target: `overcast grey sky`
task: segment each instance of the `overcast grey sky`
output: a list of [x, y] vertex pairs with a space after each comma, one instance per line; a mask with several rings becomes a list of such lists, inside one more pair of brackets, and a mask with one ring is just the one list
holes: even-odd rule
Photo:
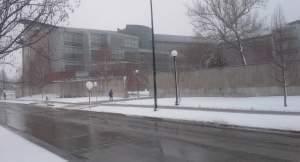
[[[68, 25], [72, 27], [91, 28], [96, 29], [115, 30], [118, 28], [124, 28], [126, 24], [131, 24], [150, 25], [150, 19], [149, 0], [81, 0], [81, 6], [72, 14]], [[193, 28], [190, 24], [190, 20], [187, 14], [186, 6], [191, 4], [192, 0], [153, 0], [154, 5], [155, 23], [156, 32], [159, 33], [172, 34], [193, 35]], [[300, 0], [269, 0], [268, 4], [265, 10], [268, 15], [273, 13], [275, 7], [281, 4], [286, 15], [287, 21], [292, 21], [300, 18], [300, 13], [299, 8], [300, 4]]]

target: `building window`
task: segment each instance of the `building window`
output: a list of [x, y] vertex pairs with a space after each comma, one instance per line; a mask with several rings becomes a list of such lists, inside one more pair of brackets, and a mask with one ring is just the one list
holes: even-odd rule
[[124, 45], [123, 46], [127, 48], [138, 48], [139, 44], [138, 45], [138, 40], [132, 39], [124, 39]]
[[108, 47], [108, 36], [109, 35], [105, 34], [92, 33], [91, 38], [91, 46], [93, 49], [106, 48]]
[[117, 60], [119, 60], [124, 59], [125, 55], [125, 52], [123, 50], [119, 49], [117, 50], [112, 50], [112, 59]]
[[67, 46], [78, 48], [82, 48], [83, 46], [83, 35], [82, 33], [70, 32], [65, 32], [64, 35], [64, 45]]
[[83, 66], [79, 65], [66, 65], [65, 68], [66, 71], [82, 71], [83, 70]]

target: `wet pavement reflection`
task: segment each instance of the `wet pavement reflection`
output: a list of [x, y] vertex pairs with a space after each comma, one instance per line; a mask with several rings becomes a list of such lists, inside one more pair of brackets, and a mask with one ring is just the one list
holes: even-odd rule
[[77, 159], [72, 161], [103, 162], [255, 162], [271, 162], [300, 161], [300, 136], [289, 136], [233, 130], [220, 129], [198, 125], [182, 124], [174, 122], [167, 122], [155, 119], [132, 117], [128, 117], [120, 115], [106, 114], [90, 112], [49, 109], [23, 105], [11, 104], [0, 104], [0, 123], [4, 125], [30, 135], [58, 149], [63, 152], [73, 156]]

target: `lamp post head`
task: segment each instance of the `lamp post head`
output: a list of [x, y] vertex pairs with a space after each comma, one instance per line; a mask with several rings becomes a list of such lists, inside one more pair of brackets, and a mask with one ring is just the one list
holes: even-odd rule
[[98, 85], [98, 83], [96, 81], [93, 83], [93, 87], [97, 87]]
[[94, 85], [93, 86], [93, 82], [89, 81], [87, 82], [86, 83], [86, 87], [89, 91], [92, 90]]
[[171, 52], [171, 56], [176, 57], [178, 56], [178, 51], [176, 50], [172, 50]]
[[136, 70], [135, 73], [137, 74], [141, 71], [138, 70]]

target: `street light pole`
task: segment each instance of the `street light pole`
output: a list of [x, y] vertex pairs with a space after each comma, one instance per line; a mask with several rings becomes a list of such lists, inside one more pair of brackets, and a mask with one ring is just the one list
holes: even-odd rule
[[91, 105], [91, 90], [92, 90], [94, 86], [93, 82], [89, 81], [87, 82], [86, 83], [86, 88], [88, 89], [89, 97], [89, 105]]
[[138, 78], [139, 70], [137, 70], [135, 71], [136, 77], [136, 88], [137, 94], [137, 98], [140, 98], [139, 89], [139, 83]]
[[174, 73], [175, 80], [174, 78], [175, 84], [176, 98], [175, 105], [177, 106], [179, 105], [178, 94], [178, 83], [177, 72], [177, 68], [176, 57], [178, 56], [178, 52], [175, 50], [174, 49], [171, 53], [171, 54], [173, 58]]
[[158, 106], [157, 101], [157, 87], [156, 70], [156, 60], [155, 47], [155, 43], [154, 26], [153, 9], [153, 4], [152, 0], [150, 0], [151, 15], [151, 19], [152, 33], [152, 46], [153, 62], [153, 76], [154, 92], [154, 111], [157, 111]]
[[93, 84], [94, 84], [94, 88], [96, 100], [96, 104], [97, 102], [97, 97], [98, 93], [97, 90], [98, 84], [96, 80]]

